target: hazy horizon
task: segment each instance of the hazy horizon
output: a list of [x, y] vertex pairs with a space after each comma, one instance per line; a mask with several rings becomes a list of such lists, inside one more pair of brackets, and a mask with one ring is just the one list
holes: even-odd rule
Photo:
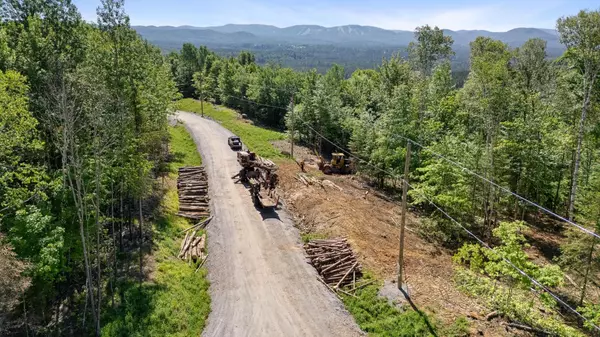
[[[259, 24], [272, 25], [280, 28], [298, 25], [317, 25], [328, 27], [351, 25], [371, 26], [391, 30], [411, 30], [425, 24], [451, 30], [484, 30], [496, 32], [504, 32], [514, 28], [529, 27], [553, 29], [558, 18], [563, 16], [576, 14], [580, 9], [597, 9], [599, 5], [597, 1], [583, 0], [542, 0], [522, 1], [512, 0], [490, 1], [461, 0], [450, 2], [439, 0], [424, 0], [409, 3], [390, 0], [373, 0], [368, 3], [358, 0], [296, 0], [286, 1], [264, 0], [231, 0], [216, 2], [208, 2], [196, 0], [173, 0], [168, 2], [156, 0], [126, 0], [125, 9], [130, 16], [132, 25], [147, 26], [190, 26], [199, 27], [220, 26], [228, 24]], [[100, 0], [73, 0], [80, 10], [84, 19], [90, 21], [96, 21], [96, 9], [100, 4]]]
[[[196, 28], [207, 29], [232, 25], [241, 26], [247, 25], [262, 26], [269, 26], [274, 27], [279, 29], [283, 29], [298, 26], [318, 26], [326, 28], [332, 28], [350, 26], [354, 26], [369, 27], [378, 28], [386, 30], [397, 31], [414, 31], [414, 29], [389, 29], [381, 27], [370, 25], [365, 25], [351, 24], [332, 26], [327, 26], [311, 24], [303, 24], [284, 26], [279, 26], [266, 24], [254, 23], [228, 23], [221, 25], [204, 26], [184, 25], [137, 25], [133, 24], [132, 26], [143, 27], [156, 27], [185, 28]], [[477, 30], [501, 33], [510, 31], [510, 30], [522, 28], [527, 29], [534, 29], [555, 30], [555, 27], [514, 27], [504, 31], [496, 31], [480, 29], [450, 29], [443, 27], [438, 28], [446, 30], [451, 30], [456, 32], [463, 31], [472, 31]]]

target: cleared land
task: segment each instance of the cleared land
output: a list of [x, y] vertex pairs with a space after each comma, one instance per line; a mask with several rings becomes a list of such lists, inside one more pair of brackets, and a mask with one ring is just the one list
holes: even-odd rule
[[227, 146], [227, 138], [232, 133], [219, 124], [191, 113], [179, 112], [178, 117], [186, 126], [195, 140], [204, 162], [210, 183], [211, 208], [214, 218], [208, 228], [208, 250], [210, 254], [207, 262], [210, 282], [211, 312], [203, 336], [354, 336], [361, 335], [359, 328], [344, 309], [342, 303], [319, 282], [315, 271], [305, 260], [299, 235], [286, 211], [261, 213], [253, 207], [248, 191], [241, 184], [235, 184], [231, 177], [239, 171], [235, 153]]

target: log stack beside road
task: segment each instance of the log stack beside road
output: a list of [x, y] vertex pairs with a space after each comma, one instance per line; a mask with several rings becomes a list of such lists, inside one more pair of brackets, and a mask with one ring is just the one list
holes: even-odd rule
[[194, 220], [205, 218], [210, 216], [208, 189], [208, 179], [204, 168], [200, 166], [196, 166], [194, 167], [185, 167], [179, 168], [179, 173], [177, 183], [179, 202], [179, 211], [178, 215]]
[[206, 243], [206, 234], [202, 234], [201, 236], [198, 236], [198, 230], [194, 230], [192, 233], [188, 232], [183, 240], [181, 244], [180, 252], [178, 257], [184, 260], [200, 261], [206, 259], [206, 251], [205, 247]]
[[361, 268], [354, 253], [346, 240], [342, 238], [337, 239], [319, 240], [311, 240], [304, 246], [311, 264], [314, 266], [324, 282], [332, 290], [337, 290], [348, 285], [355, 285], [356, 280], [362, 276]]

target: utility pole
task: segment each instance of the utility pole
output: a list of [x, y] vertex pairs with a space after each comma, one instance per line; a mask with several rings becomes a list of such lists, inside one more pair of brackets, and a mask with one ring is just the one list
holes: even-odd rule
[[397, 282], [399, 291], [404, 289], [402, 289], [403, 281], [403, 269], [404, 261], [403, 257], [404, 247], [404, 239], [405, 227], [407, 208], [407, 201], [408, 179], [410, 163], [411, 151], [411, 142], [407, 140], [406, 154], [405, 159], [405, 163], [402, 192], [402, 209], [401, 218], [400, 239], [399, 246], [398, 269], [398, 275]]
[[291, 156], [293, 160], [294, 158], [294, 129], [295, 125], [294, 112], [294, 94], [292, 94], [291, 101]]
[[203, 96], [205, 95], [201, 95], [201, 113], [202, 117], [204, 117], [203, 104], [204, 97]]

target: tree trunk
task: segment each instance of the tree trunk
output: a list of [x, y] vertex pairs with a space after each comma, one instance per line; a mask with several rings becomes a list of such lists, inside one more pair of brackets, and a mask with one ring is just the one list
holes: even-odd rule
[[[80, 232], [80, 236], [82, 241], [82, 247], [84, 258], [84, 262], [86, 274], [86, 305], [88, 297], [90, 301], [92, 312], [92, 318], [96, 319], [95, 311], [96, 313], [91, 269], [90, 262], [90, 257], [88, 256], [87, 239], [85, 231], [85, 206], [82, 194], [82, 184], [81, 179], [76, 173], [74, 178], [69, 172], [69, 182], [77, 211]], [[84, 312], [84, 320], [85, 318], [85, 310]]]
[[125, 217], [123, 203], [123, 185], [121, 181], [121, 187], [119, 192], [120, 196], [120, 203], [119, 224], [119, 252], [123, 252], [123, 234], [122, 236], [123, 230], [123, 225]]
[[111, 217], [112, 240], [113, 242], [113, 252], [112, 256], [113, 260], [113, 270], [111, 284], [111, 307], [114, 308], [115, 296], [114, 290], [116, 278], [117, 257], [116, 252], [117, 248], [116, 243], [115, 221], [114, 204], [114, 185], [111, 179], [111, 211], [110, 209]]
[[96, 249], [97, 277], [97, 289], [98, 307], [96, 313], [96, 336], [99, 337], [100, 335], [100, 322], [101, 302], [102, 294], [101, 290], [102, 286], [101, 269], [101, 256], [100, 252], [101, 248], [100, 243], [100, 224], [99, 220], [100, 198], [100, 177], [101, 175], [99, 163], [99, 155], [97, 151], [95, 154], [95, 171], [96, 175], [95, 188], [96, 201], [95, 208], [96, 208], [95, 213], [96, 234], [97, 243]]
[[584, 282], [582, 286], [582, 290], [579, 303], [579, 306], [582, 306], [585, 296], [586, 293], [589, 276], [592, 264], [593, 253], [596, 245], [597, 243], [597, 238], [593, 237], [588, 256], [588, 262], [584, 278]]
[[141, 196], [138, 200], [139, 204], [139, 266], [140, 280], [140, 284], [141, 284], [143, 277], [143, 257], [142, 252], [143, 238], [142, 240], [143, 234], [143, 215], [142, 204], [142, 200]]
[[[573, 221], [574, 213], [573, 215], [577, 189], [577, 182], [578, 176], [581, 157], [582, 145], [584, 136], [585, 122], [590, 103], [590, 98], [594, 83], [595, 74], [585, 75], [585, 77], [591, 77], [590, 82], [586, 87], [584, 100], [578, 131], [577, 144], [575, 153], [574, 164], [572, 175], [571, 189], [569, 197], [568, 212], [568, 219]], [[587, 79], [583, 80], [587, 82]]]
[[[557, 187], [556, 192], [553, 203], [553, 211], [557, 213], [557, 207], [562, 179], [563, 179], [564, 167], [560, 167], [562, 168], [559, 171], [559, 175], [557, 183]], [[565, 159], [565, 154], [564, 152], [561, 161], [561, 166], [563, 166]]]

